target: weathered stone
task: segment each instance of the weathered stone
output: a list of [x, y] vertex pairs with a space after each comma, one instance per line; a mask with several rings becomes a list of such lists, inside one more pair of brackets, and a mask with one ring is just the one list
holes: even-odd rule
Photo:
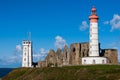
[[80, 50], [80, 46], [81, 48], [80, 43], [73, 43], [75, 44], [71, 44], [70, 49], [70, 58], [69, 63], [72, 65], [77, 65], [81, 63]]
[[38, 67], [47, 67], [46, 61], [38, 61]]
[[62, 66], [63, 62], [63, 55], [61, 50], [60, 49], [59, 47], [56, 52], [57, 64], [57, 66]]
[[118, 64], [118, 53], [117, 49], [102, 49], [102, 56], [106, 57], [108, 59], [108, 63], [111, 64]]
[[57, 61], [56, 55], [54, 50], [51, 49], [45, 59], [45, 60], [47, 64], [47, 66], [54, 67], [56, 65]]
[[83, 43], [81, 43], [81, 50], [80, 48], [81, 53], [81, 57], [88, 57], [89, 55], [89, 43], [85, 42]]
[[[71, 50], [69, 50], [66, 44], [63, 51], [63, 53], [59, 47], [56, 52], [56, 54], [54, 50], [50, 50], [48, 55], [46, 56], [45, 61], [39, 61], [38, 64], [39, 67], [44, 67], [51, 66], [49, 67], [61, 66], [70, 65], [68, 66], [73, 65], [81, 65], [82, 63], [82, 58], [85, 57], [89, 57], [89, 43], [87, 42], [83, 42], [85, 43], [75, 43], [71, 44], [70, 49]], [[103, 52], [99, 55], [102, 57], [106, 57], [108, 60], [108, 62], [106, 63], [113, 64], [118, 64], [118, 51], [115, 49], [102, 49], [101, 52]], [[100, 45], [99, 43], [99, 47], [100, 49]]]
[[63, 57], [63, 65], [69, 65], [69, 50], [67, 46], [67, 45], [64, 46]]

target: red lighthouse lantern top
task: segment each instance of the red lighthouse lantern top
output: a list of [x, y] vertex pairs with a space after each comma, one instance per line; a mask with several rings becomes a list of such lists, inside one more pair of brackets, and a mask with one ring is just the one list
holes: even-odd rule
[[98, 22], [98, 18], [99, 19], [97, 15], [96, 14], [96, 8], [94, 7], [92, 7], [91, 11], [91, 15], [89, 17], [90, 22]]

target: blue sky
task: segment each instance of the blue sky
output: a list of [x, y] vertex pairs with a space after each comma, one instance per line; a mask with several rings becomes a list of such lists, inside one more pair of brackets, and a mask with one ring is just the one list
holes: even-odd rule
[[89, 0], [1, 0], [0, 3], [0, 56], [0, 67], [20, 67], [21, 65], [21, 45], [22, 40], [27, 39], [27, 33], [31, 31], [31, 38], [33, 42], [34, 60], [35, 61], [42, 59], [51, 48], [55, 50], [58, 47], [62, 48], [64, 44], [68, 44], [69, 47], [71, 43], [78, 42], [88, 42], [89, 40], [89, 20], [88, 18], [91, 13], [90, 11], [93, 5], [97, 8], [97, 14], [99, 17], [99, 40], [101, 44], [101, 48], [117, 48], [120, 54], [120, 7], [119, 5], [120, 1], [118, 0]]

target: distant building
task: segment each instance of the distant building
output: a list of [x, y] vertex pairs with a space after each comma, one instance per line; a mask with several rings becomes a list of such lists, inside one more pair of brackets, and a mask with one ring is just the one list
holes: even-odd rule
[[32, 52], [32, 42], [28, 40], [23, 40], [22, 44], [23, 46], [23, 52], [22, 63], [22, 67], [32, 67], [32, 61], [33, 63], [32, 58], [33, 58], [32, 55], [33, 57]]

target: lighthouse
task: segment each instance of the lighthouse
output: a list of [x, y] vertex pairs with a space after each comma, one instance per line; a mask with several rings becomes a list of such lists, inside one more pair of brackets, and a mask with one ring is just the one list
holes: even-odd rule
[[98, 34], [98, 19], [99, 19], [96, 13], [96, 9], [94, 6], [91, 10], [91, 15], [89, 16], [90, 24], [90, 35], [89, 48], [89, 56], [99, 56], [99, 47]]
[[82, 57], [82, 63], [83, 65], [87, 64], [91, 64], [89, 65], [94, 64], [107, 64], [107, 58], [105, 57], [100, 57], [99, 54], [99, 46], [98, 31], [98, 20], [99, 18], [96, 13], [96, 8], [94, 7], [92, 7], [91, 11], [91, 15], [89, 16], [90, 24], [90, 32], [89, 47], [89, 51], [88, 55], [89, 53], [88, 57]]
[[23, 52], [22, 63], [22, 67], [32, 67], [32, 42], [29, 40], [23, 40], [22, 45], [23, 43]]

